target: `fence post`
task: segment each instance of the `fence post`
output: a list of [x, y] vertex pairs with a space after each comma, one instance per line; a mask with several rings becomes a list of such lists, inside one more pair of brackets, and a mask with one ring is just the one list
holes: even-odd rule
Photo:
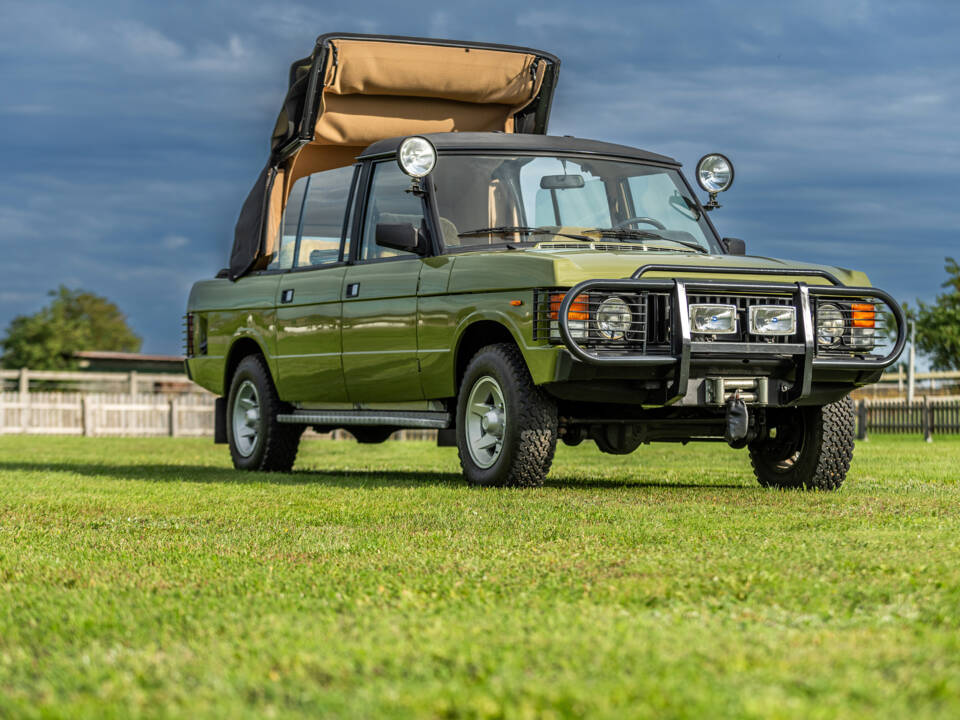
[[857, 435], [857, 439], [863, 441], [867, 440], [867, 403], [866, 399], [861, 399], [857, 409], [858, 420]]
[[81, 396], [82, 436], [87, 437], [94, 436], [92, 399], [89, 395], [85, 394]]
[[29, 370], [26, 368], [21, 368], [19, 376], [19, 400], [21, 416], [20, 417], [20, 423], [23, 433], [26, 434], [30, 424], [29, 395]]
[[135, 397], [137, 393], [137, 371], [130, 371], [129, 376], [129, 394], [131, 397]]
[[178, 405], [176, 397], [171, 397], [169, 401], [168, 433], [170, 437], [177, 437], [179, 433], [179, 426], [177, 414]]
[[930, 404], [928, 396], [924, 396], [922, 409], [924, 436], [925, 441], [929, 443], [933, 442], [933, 406]]
[[5, 419], [4, 392], [2, 379], [0, 379], [0, 435], [2, 435], [4, 431]]

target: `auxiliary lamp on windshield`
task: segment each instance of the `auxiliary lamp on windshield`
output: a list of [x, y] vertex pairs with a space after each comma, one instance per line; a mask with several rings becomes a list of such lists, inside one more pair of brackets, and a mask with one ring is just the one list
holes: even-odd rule
[[704, 207], [705, 211], [721, 207], [716, 198], [719, 193], [727, 190], [732, 186], [734, 178], [734, 170], [732, 162], [724, 155], [716, 153], [703, 156], [698, 162], [696, 168], [696, 179], [701, 188], [709, 194], [709, 201]]
[[403, 172], [415, 180], [419, 180], [430, 174], [436, 165], [437, 159], [437, 152], [435, 146], [426, 138], [419, 136], [411, 136], [402, 141], [397, 152], [397, 162]]

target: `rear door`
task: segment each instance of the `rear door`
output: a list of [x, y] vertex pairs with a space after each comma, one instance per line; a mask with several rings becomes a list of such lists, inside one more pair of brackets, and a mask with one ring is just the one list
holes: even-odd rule
[[[293, 402], [342, 402], [347, 400], [341, 357], [341, 293], [346, 270], [344, 246], [349, 244], [348, 222], [350, 198], [356, 172], [354, 167], [345, 167], [313, 174], [297, 181], [291, 193], [291, 199], [300, 190], [305, 199], [296, 222], [296, 244], [289, 254], [290, 269], [282, 275], [277, 295], [278, 390], [282, 399]], [[292, 220], [285, 217], [283, 225], [284, 241]], [[284, 254], [285, 243], [281, 242], [280, 256]], [[302, 191], [296, 186], [305, 183]]]
[[417, 352], [417, 292], [422, 260], [417, 254], [381, 248], [375, 244], [375, 231], [377, 223], [410, 223], [419, 228], [424, 218], [423, 201], [410, 191], [410, 178], [403, 174], [394, 160], [372, 164], [366, 205], [359, 227], [358, 245], [354, 255], [355, 262], [346, 269], [342, 293], [342, 324], [343, 368], [348, 399], [353, 402], [394, 402], [418, 400], [424, 397], [420, 382]]

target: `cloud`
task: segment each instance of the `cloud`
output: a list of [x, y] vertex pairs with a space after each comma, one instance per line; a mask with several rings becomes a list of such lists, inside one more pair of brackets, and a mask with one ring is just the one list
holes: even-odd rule
[[164, 247], [169, 250], [173, 250], [181, 248], [189, 244], [190, 240], [186, 237], [181, 235], [167, 235], [161, 242]]

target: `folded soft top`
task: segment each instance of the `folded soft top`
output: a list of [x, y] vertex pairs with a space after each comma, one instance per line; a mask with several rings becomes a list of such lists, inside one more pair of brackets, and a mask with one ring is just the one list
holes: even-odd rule
[[293, 183], [300, 177], [323, 170], [351, 164], [366, 146], [384, 138], [414, 134], [468, 131], [545, 134], [560, 61], [548, 53], [525, 48], [444, 40], [330, 33], [319, 38], [312, 54], [291, 65], [288, 91], [272, 135], [270, 159], [244, 203], [237, 223], [229, 273], [233, 279], [268, 263], [273, 253], [285, 200]]

